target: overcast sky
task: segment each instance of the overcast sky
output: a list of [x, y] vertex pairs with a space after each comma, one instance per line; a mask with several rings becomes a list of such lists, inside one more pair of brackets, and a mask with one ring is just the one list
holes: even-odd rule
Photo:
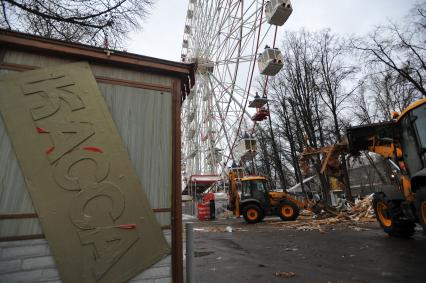
[[[304, 27], [309, 30], [317, 30], [330, 27], [334, 32], [342, 34], [365, 34], [375, 26], [390, 20], [399, 22], [409, 11], [417, 0], [320, 0], [292, 0], [294, 11], [285, 25], [279, 28], [280, 33], [286, 30], [297, 30]], [[151, 11], [151, 15], [143, 22], [143, 31], [133, 32], [130, 36], [127, 51], [144, 55], [176, 61], [180, 61], [181, 48], [187, 8], [189, 0], [156, 0], [156, 4]]]

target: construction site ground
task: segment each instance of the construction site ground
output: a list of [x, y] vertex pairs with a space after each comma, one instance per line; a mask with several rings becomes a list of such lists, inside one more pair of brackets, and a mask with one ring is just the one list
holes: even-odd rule
[[211, 221], [195, 221], [194, 227], [195, 273], [195, 282], [316, 282], [425, 282], [426, 274], [426, 238], [418, 227], [414, 237], [407, 239], [394, 238], [387, 236], [373, 219], [364, 221], [338, 220], [334, 218], [316, 220], [302, 214], [297, 221], [284, 223], [277, 217], [266, 218], [263, 222], [251, 225], [245, 224], [243, 219], [227, 219]]

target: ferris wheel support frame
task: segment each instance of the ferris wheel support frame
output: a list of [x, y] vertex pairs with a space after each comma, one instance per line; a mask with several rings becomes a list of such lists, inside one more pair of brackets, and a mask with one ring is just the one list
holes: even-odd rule
[[[249, 132], [246, 116], [255, 122], [252, 133], [256, 124], [255, 116], [250, 114], [251, 110], [247, 108], [249, 98], [253, 95], [251, 91], [255, 68], [257, 60], [264, 60], [258, 54], [260, 46], [269, 36], [269, 32], [272, 25], [267, 28], [263, 28], [263, 24], [269, 20], [264, 0], [253, 0], [247, 5], [247, 1], [221, 0], [190, 0], [184, 38], [182, 53], [182, 59], [197, 64], [197, 79], [191, 98], [184, 101], [182, 115], [187, 118], [187, 124], [183, 125], [182, 135], [186, 138], [184, 144], [184, 159], [185, 174], [222, 174], [230, 159], [235, 160], [233, 153], [235, 146], [243, 131]], [[266, 88], [268, 81], [267, 77], [262, 87]], [[274, 37], [275, 46], [277, 28]]]

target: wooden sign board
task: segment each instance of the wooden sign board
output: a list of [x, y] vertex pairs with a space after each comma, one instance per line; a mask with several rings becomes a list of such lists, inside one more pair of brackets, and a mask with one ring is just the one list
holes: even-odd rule
[[63, 282], [123, 282], [130, 279], [169, 253], [169, 247], [157, 222], [129, 159], [113, 121], [88, 64], [84, 63], [74, 63], [0, 77], [0, 110], [22, 170], [34, 205], [53, 254]]

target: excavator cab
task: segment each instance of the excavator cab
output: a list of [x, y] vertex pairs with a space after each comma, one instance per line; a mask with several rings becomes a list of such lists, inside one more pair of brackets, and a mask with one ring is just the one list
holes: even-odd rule
[[269, 197], [269, 192], [267, 188], [267, 183], [265, 178], [260, 176], [248, 176], [241, 179], [241, 195], [240, 206], [242, 214], [244, 218], [247, 223], [256, 223], [262, 221], [265, 216], [270, 214], [270, 208]]
[[256, 177], [252, 178], [248, 177], [250, 178], [246, 178], [242, 179], [241, 200], [241, 201], [253, 199], [259, 201], [260, 205], [267, 206], [269, 203], [268, 192], [266, 180], [263, 178]]
[[399, 166], [407, 175], [407, 181], [402, 183], [405, 196], [408, 202], [402, 208], [405, 214], [412, 220], [417, 220], [422, 225], [424, 233], [426, 234], [426, 98], [414, 103], [401, 113], [396, 122], [399, 129], [399, 142], [402, 152], [402, 156], [401, 160], [397, 160]]
[[412, 179], [412, 188], [415, 192], [420, 184], [416, 184], [416, 178], [421, 176], [424, 182], [426, 177], [425, 165], [426, 161], [426, 100], [423, 104], [411, 110], [407, 109], [407, 113], [403, 112], [397, 121], [400, 127], [400, 135], [399, 139], [403, 153], [403, 158], [407, 170]]

